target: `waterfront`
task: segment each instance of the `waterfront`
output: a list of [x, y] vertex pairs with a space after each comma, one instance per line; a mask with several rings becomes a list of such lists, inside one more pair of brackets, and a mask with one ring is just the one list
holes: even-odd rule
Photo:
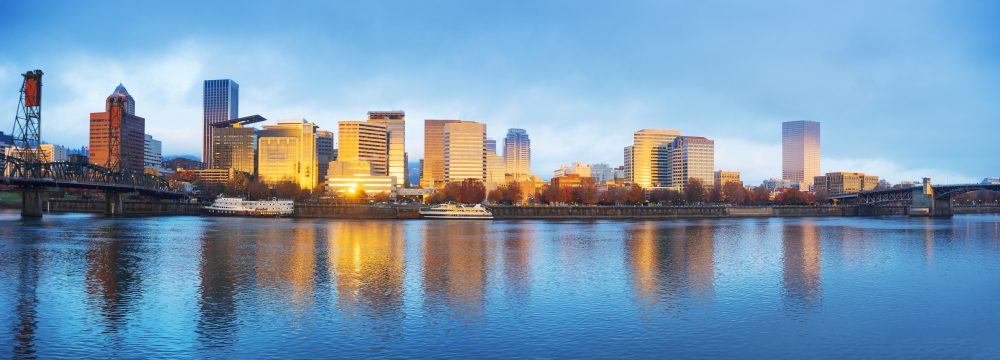
[[266, 357], [574, 357], [803, 357], [1000, 357], [1000, 215], [968, 215], [945, 219], [909, 218], [775, 218], [644, 221], [375, 221], [176, 217], [110, 219], [86, 214], [48, 214], [41, 220], [21, 220], [16, 211], [0, 212], [0, 356], [164, 357], [227, 358]]

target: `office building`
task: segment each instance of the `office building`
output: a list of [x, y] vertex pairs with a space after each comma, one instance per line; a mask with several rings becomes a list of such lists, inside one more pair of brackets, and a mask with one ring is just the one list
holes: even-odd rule
[[828, 173], [824, 176], [816, 176], [813, 181], [815, 193], [825, 193], [829, 196], [833, 196], [874, 190], [878, 186], [879, 182], [878, 176], [865, 175], [864, 173], [850, 172], [836, 172], [832, 173]]
[[610, 180], [614, 179], [613, 169], [608, 164], [602, 163], [596, 164], [590, 164], [590, 170], [591, 176], [595, 178], [595, 180], [598, 184], [602, 184]]
[[177, 157], [167, 160], [163, 161], [162, 165], [165, 169], [177, 171], [182, 170], [203, 170], [206, 168], [204, 163], [196, 160], [181, 157]]
[[624, 147], [624, 163], [622, 169], [623, 179], [628, 183], [634, 183], [634, 172], [632, 167], [633, 163], [632, 158], [633, 148], [632, 144], [628, 146]]
[[713, 186], [720, 189], [727, 183], [736, 183], [742, 186], [742, 182], [740, 178], [740, 172], [736, 171], [726, 171], [720, 170], [714, 172], [714, 179]]
[[339, 121], [338, 126], [338, 160], [347, 161], [368, 161], [372, 168], [372, 175], [388, 176], [388, 132], [385, 123], [359, 121]]
[[809, 189], [815, 177], [820, 175], [820, 123], [812, 121], [791, 121], [782, 123], [782, 179], [800, 183], [800, 188], [805, 190]]
[[584, 176], [575, 173], [572, 173], [552, 178], [550, 182], [553, 187], [562, 189], [567, 188], [594, 187], [596, 184], [594, 177]]
[[459, 182], [469, 179], [476, 179], [486, 182], [486, 153], [484, 144], [486, 136], [486, 124], [471, 121], [463, 121], [444, 124], [444, 182]]
[[591, 177], [592, 170], [591, 165], [578, 162], [568, 165], [562, 164], [559, 169], [555, 170], [552, 177], [559, 177], [564, 176], [570, 174], [576, 174], [582, 177]]
[[316, 125], [303, 119], [280, 120], [277, 125], [265, 125], [258, 132], [258, 178], [269, 185], [284, 181], [291, 181], [297, 184], [301, 189], [313, 190], [318, 185], [318, 171], [316, 143]]
[[397, 181], [397, 186], [404, 187], [408, 176], [408, 171], [405, 147], [405, 113], [402, 111], [368, 111], [368, 122], [384, 124], [387, 134], [387, 175], [396, 177]]
[[321, 130], [317, 130], [317, 154], [319, 179], [321, 182], [325, 182], [328, 175], [329, 162], [336, 160], [335, 153], [336, 146], [334, 133], [331, 131]]
[[714, 141], [703, 137], [691, 136], [677, 136], [669, 146], [669, 171], [671, 182], [665, 185], [684, 191], [691, 179], [698, 179], [707, 188], [714, 186]]
[[257, 129], [248, 125], [268, 120], [259, 115], [252, 115], [212, 124], [212, 163], [215, 169], [233, 169], [237, 171], [253, 175], [257, 174], [256, 154], [257, 140]]
[[[118, 166], [120, 170], [140, 173], [144, 172], [145, 134], [145, 119], [135, 115], [135, 102], [121, 83], [106, 100], [106, 111], [102, 112], [90, 113], [89, 151], [91, 163], [99, 166], [108, 167]], [[112, 128], [113, 123], [118, 124], [116, 128]], [[121, 118], [112, 121], [112, 117]]]
[[505, 182], [505, 178], [506, 164], [503, 157], [496, 152], [496, 140], [490, 139], [486, 139], [484, 144], [486, 155], [486, 186], [487, 190], [491, 190], [495, 189]]
[[213, 153], [213, 135], [217, 128], [212, 125], [238, 118], [239, 85], [235, 81], [227, 79], [220, 79], [218, 80], [205, 80], [203, 90], [203, 150], [202, 159], [206, 164], [208, 168], [214, 168], [217, 166], [212, 162]]
[[144, 137], [144, 169], [159, 169], [162, 164], [162, 142], [153, 138], [151, 135], [146, 134]]
[[380, 193], [388, 193], [394, 198], [397, 187], [397, 180], [394, 176], [374, 175], [371, 165], [368, 161], [353, 160], [338, 160], [328, 163], [328, 177], [325, 181], [327, 190], [345, 196], [359, 195], [363, 194], [368, 195], [374, 195]]
[[642, 187], [666, 186], [670, 181], [670, 169], [667, 148], [681, 133], [677, 130], [644, 129], [634, 132], [633, 144], [630, 150], [626, 148], [626, 169], [631, 169], [631, 180], [627, 174], [626, 179]]
[[504, 140], [504, 152], [503, 154], [506, 165], [506, 173], [511, 175], [515, 181], [526, 179], [531, 175], [531, 150], [530, 139], [527, 133], [524, 129], [510, 128]]
[[443, 186], [445, 182], [444, 136], [444, 126], [450, 123], [459, 123], [463, 120], [425, 120], [424, 130], [425, 134], [424, 139], [424, 156], [422, 168], [423, 169], [420, 183], [422, 187], [429, 188], [438, 188]]
[[179, 171], [179, 173], [188, 173], [193, 175], [197, 179], [203, 182], [209, 183], [224, 184], [232, 179], [238, 171], [232, 168], [218, 168], [216, 169], [186, 170]]

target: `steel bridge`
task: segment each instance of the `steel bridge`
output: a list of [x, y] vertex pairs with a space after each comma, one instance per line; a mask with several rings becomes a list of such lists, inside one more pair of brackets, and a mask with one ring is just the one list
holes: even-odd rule
[[967, 184], [945, 185], [932, 185], [929, 178], [924, 178], [924, 184], [909, 188], [889, 189], [838, 195], [830, 197], [830, 201], [837, 202], [851, 203], [861, 206], [878, 206], [892, 204], [899, 204], [911, 206], [910, 215], [939, 216], [951, 216], [953, 213], [951, 209], [951, 202], [954, 197], [961, 194], [978, 191], [1000, 191], [1000, 184]]
[[22, 217], [42, 217], [43, 193], [55, 189], [83, 189], [104, 191], [107, 204], [106, 215], [123, 215], [123, 198], [129, 194], [134, 194], [163, 199], [180, 199], [186, 197], [183, 193], [176, 190], [162, 177], [129, 170], [124, 167], [128, 154], [122, 151], [120, 139], [115, 138], [121, 136], [121, 101], [112, 101], [110, 134], [112, 138], [108, 158], [112, 159], [105, 166], [80, 162], [46, 162], [41, 147], [41, 109], [42, 71], [36, 70], [21, 74], [24, 78], [20, 91], [20, 98], [14, 123], [13, 146], [4, 153], [0, 153], [0, 185], [17, 188], [22, 194]]

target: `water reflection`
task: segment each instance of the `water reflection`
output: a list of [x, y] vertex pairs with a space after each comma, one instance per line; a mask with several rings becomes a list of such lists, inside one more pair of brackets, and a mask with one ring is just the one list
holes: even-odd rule
[[502, 247], [503, 275], [506, 295], [522, 300], [530, 295], [531, 281], [531, 267], [535, 238], [534, 227], [526, 225], [516, 226], [503, 232], [501, 241]]
[[449, 315], [468, 321], [478, 320], [482, 315], [487, 275], [487, 258], [485, 237], [488, 223], [476, 221], [448, 221], [446, 226], [425, 226], [423, 242], [423, 263], [424, 273], [423, 284], [425, 296], [424, 301], [425, 307], [432, 313], [447, 311]]
[[710, 301], [714, 296], [714, 228], [707, 222], [685, 226], [665, 226], [660, 222], [648, 221], [634, 224], [628, 229], [625, 258], [631, 272], [634, 291], [641, 307], [650, 310], [668, 310], [678, 307], [688, 300]]
[[[288, 300], [288, 304], [293, 311], [301, 312], [313, 306], [314, 279], [316, 267], [316, 228], [307, 224], [290, 228], [281, 226], [256, 228], [260, 235], [256, 245], [256, 272], [257, 288]], [[277, 306], [283, 306], [283, 304], [273, 304]]]
[[234, 340], [237, 327], [237, 296], [239, 291], [246, 289], [248, 274], [253, 274], [255, 270], [251, 268], [253, 255], [242, 240], [252, 236], [251, 232], [239, 226], [231, 231], [215, 232], [210, 236], [204, 233], [200, 234], [201, 241], [199, 275], [199, 316], [197, 326], [198, 337], [206, 347], [229, 346]]
[[[337, 306], [349, 316], [363, 316], [362, 321], [380, 320], [373, 323], [377, 325], [397, 324], [403, 319], [404, 281], [404, 251], [403, 224], [396, 222], [387, 223], [376, 226], [366, 222], [338, 222], [329, 225], [328, 229], [331, 277], [335, 280], [338, 297]], [[393, 329], [376, 329], [383, 334]]]
[[133, 241], [133, 232], [123, 223], [112, 221], [106, 221], [91, 234], [85, 256], [86, 262], [86, 292], [90, 298], [92, 307], [101, 314], [105, 320], [101, 322], [105, 327], [105, 332], [114, 333], [124, 326], [137, 300], [143, 291], [140, 269], [142, 265], [139, 253], [147, 249]]
[[785, 224], [782, 231], [783, 294], [785, 305], [793, 309], [812, 309], [820, 305], [822, 299], [821, 278], [821, 262], [820, 231], [814, 220], [806, 219], [797, 224]]
[[[15, 357], [24, 358], [34, 357], [37, 350], [35, 346], [37, 328], [38, 324], [37, 317], [37, 307], [38, 303], [37, 288], [39, 281], [40, 256], [38, 251], [30, 251], [20, 254], [16, 260], [17, 268], [13, 271], [17, 271], [17, 290], [18, 298], [16, 304], [16, 322], [11, 330], [14, 335], [14, 341], [13, 353]], [[40, 239], [33, 239], [28, 241], [37, 241]]]

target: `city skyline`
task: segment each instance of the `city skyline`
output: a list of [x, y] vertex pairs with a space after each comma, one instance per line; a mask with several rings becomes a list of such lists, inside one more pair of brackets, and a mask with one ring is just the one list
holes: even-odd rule
[[[504, 20], [473, 5], [456, 6], [442, 14], [430, 14], [413, 5], [310, 5], [311, 12], [291, 26], [267, 25], [214, 32], [196, 23], [223, 10], [214, 4], [188, 21], [182, 7], [156, 9], [157, 19], [133, 19], [74, 3], [43, 10], [36, 21], [53, 26], [28, 26], [16, 15], [25, 4], [0, 4], [0, 41], [11, 47], [32, 43], [34, 52], [0, 54], [0, 88], [16, 89], [23, 69], [43, 68], [47, 72], [44, 141], [75, 148], [85, 144], [86, 116], [113, 85], [122, 82], [141, 102], [137, 112], [147, 119], [147, 132], [163, 142], [163, 155], [196, 155], [202, 152], [197, 141], [202, 115], [201, 82], [207, 79], [233, 79], [241, 84], [244, 113], [259, 113], [273, 119], [308, 118], [323, 129], [334, 129], [337, 121], [359, 118], [372, 109], [404, 109], [412, 121], [405, 137], [411, 162], [423, 158], [422, 119], [468, 119], [490, 125], [488, 137], [500, 139], [507, 128], [523, 128], [533, 135], [532, 172], [543, 176], [567, 162], [621, 164], [621, 151], [633, 131], [644, 128], [676, 129], [716, 140], [716, 168], [740, 170], [748, 184], [781, 175], [780, 123], [804, 119], [823, 122], [824, 147], [821, 172], [856, 171], [878, 174], [893, 182], [928, 176], [950, 183], [970, 182], [992, 174], [999, 161], [991, 157], [989, 131], [968, 131], [973, 128], [993, 129], [1000, 110], [987, 95], [997, 91], [996, 52], [985, 16], [993, 5], [927, 2], [874, 4], [856, 3], [788, 6], [769, 2], [751, 10], [732, 3], [696, 24], [683, 19], [684, 14], [708, 11], [711, 5], [631, 4], [615, 9], [608, 23], [588, 29], [581, 25], [603, 14], [594, 5], [571, 9], [573, 20], [542, 21], [568, 9], [548, 4], [513, 4], [501, 6], [498, 14], [528, 14], [519, 21]], [[337, 35], [340, 25], [352, 29], [366, 11], [376, 10], [433, 19], [462, 13], [469, 16], [449, 27], [429, 27], [406, 33], [361, 28], [349, 38]], [[132, 30], [112, 52], [105, 49], [107, 28], [54, 22], [66, 13], [79, 13], [81, 19], [117, 16]], [[395, 45], [408, 56], [370, 60], [367, 49]], [[948, 137], [964, 139], [943, 150], [926, 144]], [[576, 32], [594, 40], [587, 43], [558, 41]], [[283, 41], [302, 33], [314, 34], [315, 42]], [[665, 39], [667, 47], [647, 46], [641, 39]], [[289, 10], [277, 9], [267, 23], [290, 16]], [[655, 28], [653, 18], [673, 13], [661, 21], [669, 26]], [[495, 45], [495, 50], [476, 45], [480, 37]], [[306, 49], [316, 50], [307, 57], [286, 57]], [[874, 144], [876, 153], [855, 147], [857, 143]], [[705, 41], [726, 54], [696, 45]], [[540, 56], [551, 51], [570, 55], [565, 57]], [[741, 43], [764, 44], [760, 50], [751, 49]], [[786, 45], [770, 45], [776, 35]], [[333, 14], [338, 21], [319, 21]], [[963, 125], [941, 127], [942, 121]]]

